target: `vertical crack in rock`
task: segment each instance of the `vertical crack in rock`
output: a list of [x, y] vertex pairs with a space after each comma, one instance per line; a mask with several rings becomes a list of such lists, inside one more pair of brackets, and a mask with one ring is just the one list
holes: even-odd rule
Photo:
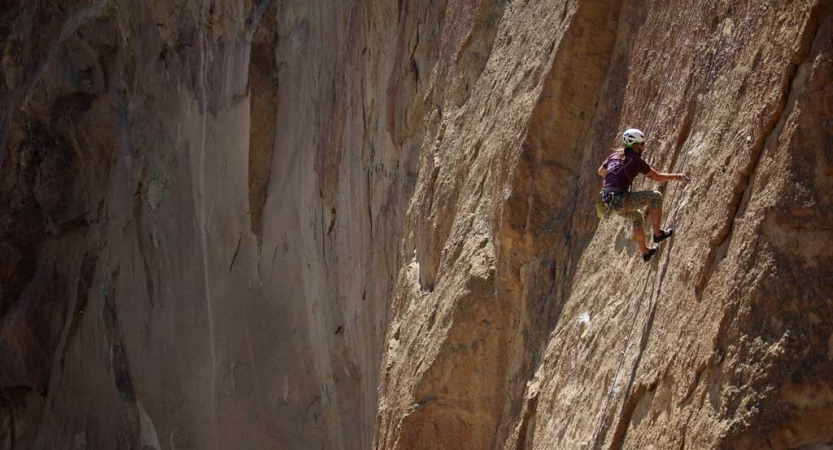
[[334, 231], [337, 219], [337, 211], [335, 207], [331, 207], [330, 209], [329, 216], [329, 223], [327, 227], [326, 236], [330, 236], [333, 232]]
[[[755, 251], [762, 247], [761, 257], [765, 262], [770, 250], [786, 261], [767, 273], [751, 300], [730, 304], [738, 312], [721, 342], [730, 362], [739, 356], [747, 360], [762, 359], [760, 373], [749, 374], [730, 366], [727, 371], [729, 393], [720, 398], [721, 412], [732, 418], [749, 410], [755, 412], [728, 430], [716, 447], [720, 449], [787, 448], [815, 448], [833, 442], [830, 422], [833, 412], [830, 394], [830, 371], [831, 345], [829, 323], [822, 324], [811, 318], [817, 314], [829, 315], [830, 303], [817, 294], [826, 290], [830, 269], [819, 269], [816, 264], [829, 267], [829, 256], [817, 259], [800, 250], [803, 240], [824, 248], [831, 218], [822, 211], [829, 211], [829, 186], [823, 174], [829, 172], [830, 160], [817, 151], [830, 141], [830, 85], [833, 20], [833, 2], [815, 2], [796, 43], [797, 51], [789, 56], [790, 83], [782, 87], [780, 100], [786, 97], [786, 107], [780, 114], [776, 125], [768, 133], [760, 166], [753, 172], [737, 214], [738, 237], [753, 232], [757, 238]], [[746, 342], [763, 342], [779, 350], [764, 353]], [[805, 230], [783, 241], [783, 231], [793, 227]], [[777, 294], [785, 284], [790, 286], [790, 295], [783, 299]], [[723, 258], [732, 236], [722, 244], [718, 258]], [[772, 173], [787, 170], [785, 178], [773, 180]], [[769, 394], [770, 386], [777, 386], [777, 393]], [[778, 187], [778, 195], [773, 196], [772, 184]]]
[[400, 4], [393, 63], [385, 85], [386, 95], [385, 112], [386, 128], [394, 144], [401, 148], [408, 139], [417, 137], [425, 108], [423, 96], [428, 83], [419, 82], [418, 73], [431, 73], [440, 53], [441, 39], [445, 35], [447, 0], [439, 0], [427, 2], [420, 0], [402, 0]]
[[537, 416], [537, 406], [538, 398], [537, 394], [527, 399], [518, 431], [518, 435], [517, 442], [515, 446], [515, 450], [533, 450], [534, 434]]
[[809, 60], [812, 46], [819, 36], [822, 23], [821, 14], [826, 8], [819, 2], [810, 13], [803, 33], [796, 46], [796, 51], [789, 64], [784, 70], [779, 97], [774, 112], [769, 116], [757, 141], [750, 150], [750, 159], [746, 167], [741, 170], [741, 177], [735, 188], [733, 197], [729, 207], [728, 219], [722, 225], [709, 243], [709, 249], [704, 266], [696, 284], [697, 293], [702, 293], [707, 286], [719, 263], [718, 255], [726, 253], [737, 220], [745, 211], [751, 197], [751, 192], [748, 188], [758, 169], [758, 165], [766, 148], [775, 148], [778, 144], [778, 139], [797, 99], [797, 93], [803, 90], [812, 60]]
[[52, 151], [53, 143], [52, 135], [46, 127], [37, 122], [30, 124], [26, 121], [28, 132], [22, 137], [14, 160], [0, 168], [0, 202], [4, 207], [0, 214], [0, 250], [4, 256], [0, 268], [0, 318], [9, 310], [35, 275], [38, 256], [43, 240], [47, 237], [43, 219], [44, 214], [34, 194], [38, 168], [43, 157], [41, 153]]
[[236, 263], [242, 241], [242, 235], [238, 237], [237, 243], [234, 251], [228, 270], [230, 274], [231, 272], [234, 267], [235, 263]]
[[84, 255], [81, 266], [76, 289], [76, 297], [74, 309], [69, 320], [69, 325], [64, 342], [63, 349], [61, 353], [60, 365], [62, 371], [65, 365], [67, 353], [74, 342], [75, 338], [83, 320], [83, 315], [88, 302], [98, 259], [98, 250], [93, 250]]
[[250, 115], [248, 177], [249, 213], [251, 230], [257, 236], [259, 246], [262, 242], [262, 217], [272, 177], [272, 163], [275, 151], [279, 104], [280, 76], [280, 69], [273, 45], [277, 35], [277, 19], [273, 0], [261, 0], [250, 21], [249, 34], [250, 56], [248, 72]]
[[[209, 448], [334, 448], [512, 450], [588, 448], [606, 394], [602, 448], [809, 448], [830, 442], [830, 363], [833, 347], [828, 290], [830, 33], [830, 0], [799, 0], [772, 5], [745, 1], [709, 0], [693, 17], [691, 35], [674, 26], [689, 18], [691, 2], [450, 0], [244, 1], [6, 0], [0, 16], [0, 127], [0, 357], [0, 447], [133, 448]], [[665, 169], [695, 158], [698, 184], [665, 198], [687, 219], [684, 233], [666, 244], [661, 265], [641, 265], [624, 222], [598, 224], [587, 205], [598, 189], [597, 160], [621, 126], [660, 115]], [[645, 275], [655, 285], [636, 315], [632, 299]], [[674, 84], [659, 86], [676, 60]]]
[[635, 411], [640, 403], [646, 398], [652, 398], [656, 387], [656, 381], [649, 386], [640, 385], [632, 392], [626, 392], [625, 400], [620, 411], [616, 429], [609, 445], [607, 448], [611, 450], [618, 450], [623, 448], [629, 427], [632, 423]]
[[198, 100], [200, 104], [200, 142], [198, 159], [198, 191], [196, 197], [199, 202], [199, 221], [197, 225], [199, 229], [202, 254], [203, 284], [208, 330], [210, 365], [210, 383], [209, 394], [210, 415], [212, 422], [211, 427], [215, 449], [219, 448], [219, 436], [217, 414], [216, 363], [217, 365], [214, 315], [211, 288], [211, 279], [209, 267], [208, 220], [208, 202], [206, 184], [206, 162], [209, 109], [209, 100], [207, 91], [210, 50], [207, 41], [207, 31], [205, 25], [200, 26], [199, 22], [209, 19], [210, 14], [207, 3], [199, 12], [198, 20], [199, 32], [199, 71], [197, 79], [197, 87], [199, 91]]
[[[671, 161], [669, 165], [669, 171], [677, 167], [677, 164], [680, 159], [680, 156], [685, 145], [689, 140], [692, 131], [692, 127], [694, 120], [696, 105], [695, 100], [690, 100], [684, 114], [681, 125], [672, 149], [673, 152]], [[667, 189], [667, 185], [662, 187]]]
[[[645, 325], [643, 326], [637, 356], [632, 365], [628, 383], [623, 396], [625, 400], [619, 413], [618, 422], [612, 441], [610, 448], [621, 448], [624, 444], [629, 424], [637, 403], [646, 391], [645, 385], [638, 385], [635, 391], [633, 386], [636, 381], [639, 368], [652, 331], [657, 309], [659, 297], [655, 300], [652, 296], [649, 300], [649, 310]], [[656, 387], [656, 382], [653, 382], [647, 389], [647, 391], [653, 391]]]
[[153, 238], [145, 231], [145, 206], [143, 190], [144, 183], [140, 180], [133, 201], [133, 219], [136, 224], [136, 238], [143, 267], [144, 273], [145, 287], [148, 300], [152, 309], [154, 301], [154, 284], [153, 279], [154, 275], [150, 268], [149, 258], [145, 242], [148, 237]]
[[[369, 236], [372, 241], [374, 236], [373, 231], [373, 214], [372, 210], [373, 206], [373, 200], [371, 178], [372, 170], [368, 170], [365, 177], [366, 197], [367, 200], [366, 211], [368, 219], [369, 231]], [[372, 158], [371, 159], [371, 168], [373, 163]]]
[[326, 130], [316, 146], [315, 168], [320, 189], [319, 194], [320, 198], [324, 204], [332, 204], [337, 190], [344, 150], [344, 133], [347, 117], [347, 99], [345, 95], [341, 94], [345, 89], [346, 82], [342, 62], [341, 67], [330, 91], [330, 98], [325, 103], [326, 107], [321, 109], [319, 113], [324, 116], [322, 129]]
[[[447, 3], [443, 0], [427, 5], [412, 1], [420, 9], [413, 15], [424, 20], [409, 18], [401, 20], [393, 69], [386, 87], [387, 98], [386, 111], [388, 132], [396, 145], [403, 149], [422, 142], [424, 154], [420, 156], [419, 174], [430, 175], [430, 183], [416, 186], [414, 196], [418, 201], [412, 203], [409, 209], [418, 208], [422, 217], [430, 221], [435, 229], [435, 233], [417, 234], [416, 240], [419, 283], [424, 290], [432, 291], [437, 281], [437, 271], [440, 263], [442, 250], [446, 243], [456, 214], [456, 203], [444, 201], [455, 193], [455, 188], [465, 181], [462, 176], [449, 179], [441, 169], [445, 132], [448, 123], [443, 121], [440, 105], [427, 106], [428, 98], [434, 95], [442, 96], [442, 90], [432, 82], [417, 85], [410, 73], [403, 70], [405, 53], [412, 39], [420, 43], [414, 47], [414, 58], [419, 60], [426, 72], [431, 67], [432, 80], [444, 78], [439, 73], [450, 70], [446, 65], [450, 63], [453, 44], [449, 44], [448, 29], [461, 27], [448, 17]], [[428, 115], [428, 130], [420, 130], [418, 126], [423, 121], [426, 108], [431, 111]], [[408, 28], [415, 24], [424, 23], [424, 30]], [[411, 170], [410, 161], [406, 160], [406, 170]], [[442, 200], [438, 201], [441, 194], [446, 194]]]
[[250, 42], [257, 31], [265, 14], [271, 5], [275, 4], [275, 0], [260, 0], [252, 10], [250, 18], [248, 19], [247, 32], [247, 38]]
[[103, 284], [103, 294], [104, 300], [102, 314], [103, 325], [110, 348], [110, 363], [114, 382], [120, 402], [119, 407], [118, 427], [116, 431], [116, 440], [117, 448], [131, 450], [142, 450], [139, 446], [140, 426], [140, 419], [133, 382], [131, 376], [124, 339], [122, 327], [119, 318], [116, 302], [119, 268], [117, 268], [108, 275]]
[[14, 406], [11, 400], [0, 397], [0, 449], [9, 450], [15, 449], [17, 431], [15, 425], [15, 415]]
[[[522, 144], [520, 158], [511, 193], [506, 205], [504, 239], [514, 241], [510, 265], [512, 273], [521, 273], [518, 267], [537, 267], [530, 280], [518, 280], [519, 286], [509, 286], [510, 291], [519, 290], [513, 296], [525, 296], [522, 317], [525, 337], [514, 344], [521, 366], [510, 368], [516, 381], [508, 394], [513, 399], [520, 399], [533, 367], [537, 367], [546, 347], [546, 336], [558, 325], [565, 300], [569, 293], [572, 245], [581, 166], [585, 157], [584, 142], [595, 116], [602, 88], [606, 80], [616, 40], [621, 2], [614, 0], [591, 5], [579, 2], [566, 20], [563, 37], [550, 44], [551, 62]], [[517, 417], [520, 404], [515, 400], [508, 417]], [[567, 77], [579, 66], [583, 67], [581, 77]], [[550, 271], [552, 276], [543, 276]]]
[[457, 79], [451, 89], [451, 99], [458, 107], [462, 106], [470, 97], [472, 89], [481, 75], [492, 52], [498, 30], [498, 26], [501, 21], [506, 10], [506, 6], [509, 0], [481, 0], [475, 14], [474, 25], [457, 57], [456, 69], [461, 76]]

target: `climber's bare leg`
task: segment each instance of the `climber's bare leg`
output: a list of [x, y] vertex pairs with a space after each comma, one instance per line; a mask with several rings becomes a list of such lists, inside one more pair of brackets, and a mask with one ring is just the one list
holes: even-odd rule
[[[654, 236], [660, 235], [661, 231], [661, 225], [662, 209], [657, 208], [655, 209], [651, 209], [649, 213], [650, 219], [652, 224], [652, 228]], [[644, 231], [643, 233], [643, 240], [644, 238]]]
[[645, 234], [644, 230], [640, 227], [634, 229], [633, 238], [637, 243], [640, 249], [641, 254], [646, 255], [649, 251], [649, 250], [646, 244]]

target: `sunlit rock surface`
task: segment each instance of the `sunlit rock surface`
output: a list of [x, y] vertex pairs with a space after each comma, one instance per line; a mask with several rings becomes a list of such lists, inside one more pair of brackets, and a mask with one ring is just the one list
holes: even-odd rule
[[[833, 449], [833, 5], [829, 0], [757, 1], [320, 0], [7, 0], [0, 3], [0, 449], [692, 449]], [[593, 205], [600, 183], [595, 169], [617, 143], [618, 132], [635, 125], [648, 133], [646, 158], [658, 171], [690, 173], [692, 185], [639, 181], [636, 189], [657, 188], [665, 195], [664, 222], [677, 231], [648, 265], [641, 261], [624, 219], [597, 220]]]

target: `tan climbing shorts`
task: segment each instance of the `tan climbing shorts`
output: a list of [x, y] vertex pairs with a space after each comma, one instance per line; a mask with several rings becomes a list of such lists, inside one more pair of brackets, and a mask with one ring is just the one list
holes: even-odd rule
[[627, 219], [631, 220], [633, 226], [633, 230], [644, 229], [644, 215], [643, 210], [647, 208], [649, 210], [662, 208], [663, 195], [658, 191], [655, 190], [651, 191], [640, 191], [628, 193], [624, 206], [620, 209], [613, 212]]

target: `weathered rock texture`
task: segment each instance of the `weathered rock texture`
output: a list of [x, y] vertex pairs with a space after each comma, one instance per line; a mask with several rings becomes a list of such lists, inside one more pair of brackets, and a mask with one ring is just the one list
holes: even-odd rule
[[[0, 20], [0, 449], [693, 449], [833, 449], [833, 4], [828, 0], [679, 0], [646, 2], [629, 0], [153, 0], [2, 0]], [[632, 125], [648, 131], [647, 157], [658, 170], [692, 174], [692, 186], [663, 185], [667, 220], [678, 232], [650, 264], [641, 263], [623, 219], [596, 220], [592, 204], [600, 183], [595, 171], [621, 130]]]
[[[426, 98], [425, 142], [420, 153], [419, 178], [405, 224], [404, 254], [410, 258], [399, 274], [386, 350], [376, 442], [378, 449], [786, 449], [833, 448], [833, 254], [832, 240], [833, 86], [833, 16], [830, 2], [673, 1], [669, 2], [596, 1], [449, 1], [444, 16], [443, 49], [453, 48], [453, 57], [437, 59]], [[690, 186], [664, 185], [666, 215], [678, 234], [649, 265], [641, 263], [626, 222], [615, 217], [598, 224], [592, 204], [600, 183], [596, 171], [619, 131], [634, 125], [648, 131], [647, 157], [660, 171], [687, 172], [697, 181]]]
[[[415, 179], [414, 137], [405, 136], [395, 145], [388, 130], [386, 83], [392, 70], [397, 5], [312, 1], [44, 1], [2, 2], [3, 154], [0, 221], [1, 283], [0, 448], [143, 449], [370, 448], [377, 407], [377, 391], [388, 299], [394, 286], [404, 214]], [[396, 103], [411, 104], [408, 92]]]

